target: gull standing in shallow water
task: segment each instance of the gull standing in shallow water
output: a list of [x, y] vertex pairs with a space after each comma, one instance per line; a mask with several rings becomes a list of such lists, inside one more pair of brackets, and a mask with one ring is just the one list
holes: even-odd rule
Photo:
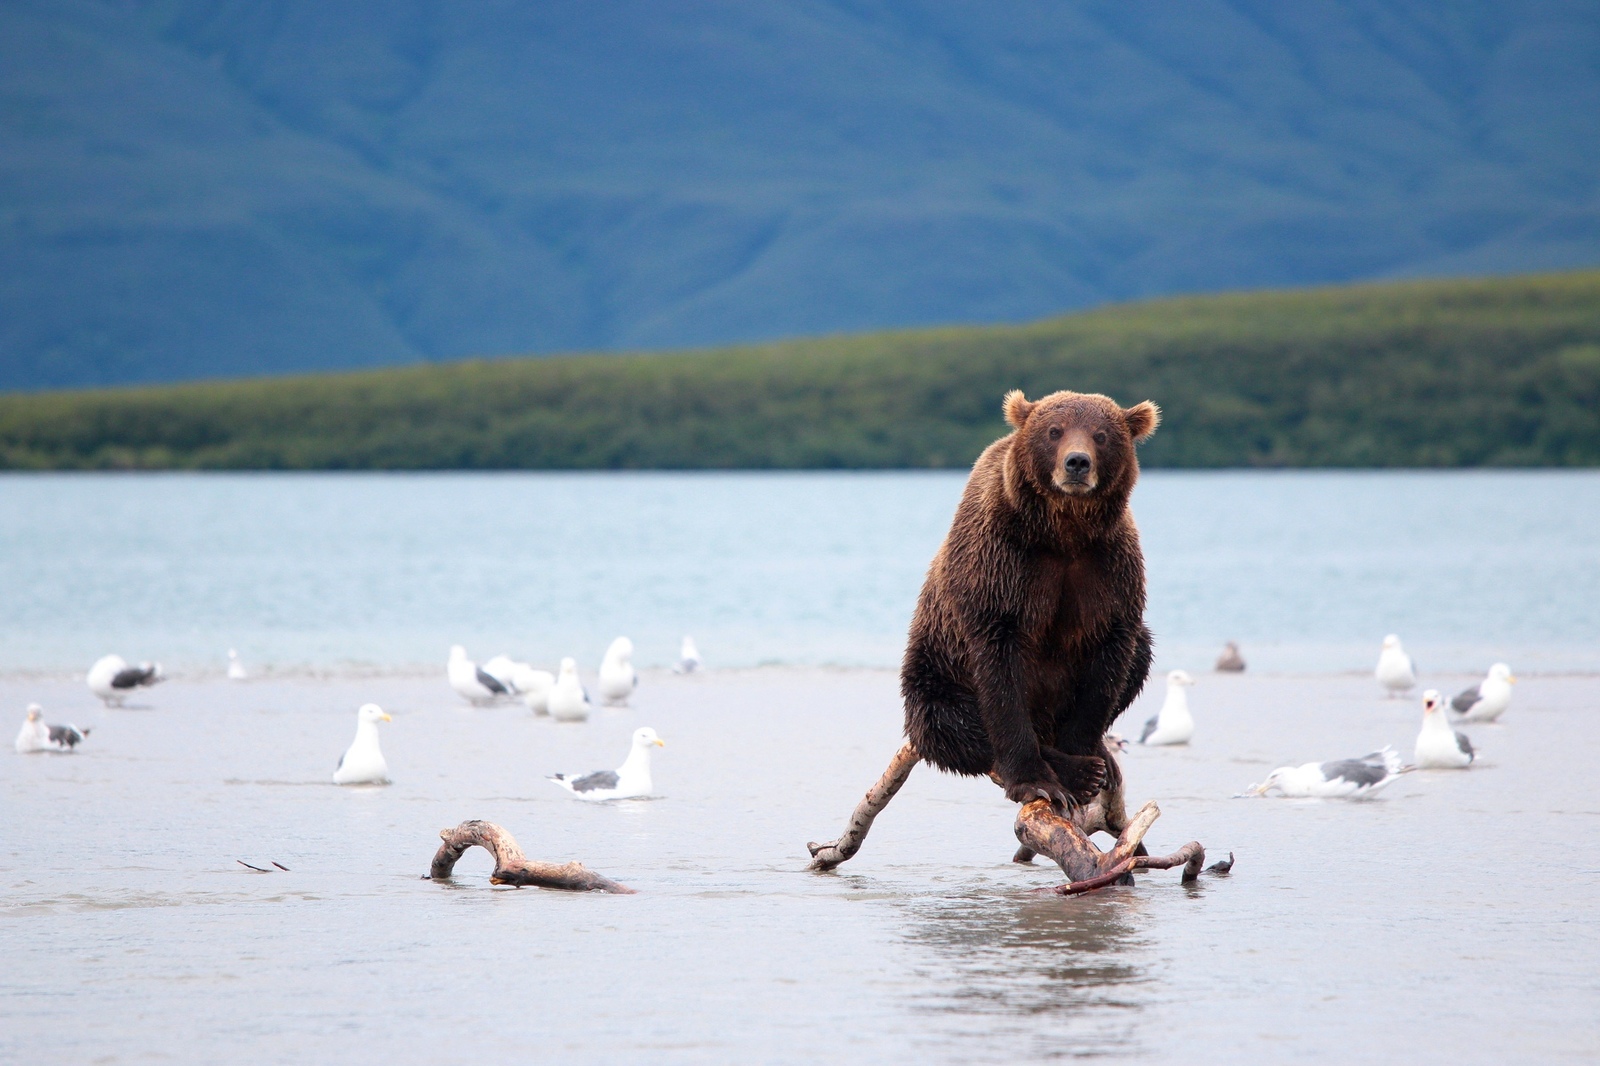
[[1213, 668], [1219, 672], [1243, 672], [1246, 668], [1246, 664], [1235, 641], [1227, 641]]
[[631, 663], [633, 644], [627, 636], [615, 638], [606, 652], [599, 670], [599, 690], [601, 698], [606, 704], [614, 706], [626, 706], [629, 698], [637, 686], [638, 676]]
[[358, 724], [354, 740], [341, 758], [332, 779], [337, 785], [364, 784], [388, 784], [390, 780], [388, 768], [380, 748], [377, 722], [393, 721], [377, 704], [367, 703], [358, 709]]
[[240, 660], [236, 649], [229, 648], [228, 655], [227, 679], [237, 681], [246, 680], [248, 676], [246, 669]]
[[130, 665], [118, 655], [112, 654], [103, 657], [90, 668], [86, 680], [92, 692], [108, 706], [122, 706], [124, 699], [137, 687], [150, 686], [166, 679], [159, 663], [144, 662], [136, 666]]
[[1517, 680], [1506, 663], [1500, 662], [1492, 665], [1486, 678], [1478, 684], [1461, 692], [1450, 702], [1451, 709], [1460, 721], [1481, 722], [1495, 721], [1508, 707], [1512, 696], [1512, 687]]
[[1185, 689], [1194, 685], [1193, 679], [1184, 670], [1172, 670], [1167, 676], [1167, 688], [1165, 698], [1158, 714], [1147, 721], [1140, 738], [1140, 744], [1157, 746], [1187, 744], [1193, 736], [1194, 722], [1188, 706]]
[[507, 685], [468, 659], [464, 647], [456, 644], [451, 648], [447, 669], [449, 684], [455, 692], [476, 706], [487, 704], [508, 693]]
[[685, 635], [682, 639], [679, 662], [673, 667], [673, 673], [688, 674], [697, 671], [701, 666], [701, 658], [692, 636]]
[[1416, 683], [1415, 665], [1410, 656], [1405, 652], [1397, 635], [1391, 634], [1385, 636], [1375, 672], [1376, 679], [1391, 697], [1412, 689]]
[[561, 662], [559, 675], [547, 701], [550, 716], [558, 721], [573, 722], [585, 721], [589, 717], [591, 706], [590, 700], [580, 681], [574, 658], [566, 657]]
[[1459, 769], [1468, 767], [1475, 759], [1475, 753], [1469, 739], [1463, 734], [1453, 730], [1446, 719], [1444, 699], [1437, 690], [1429, 689], [1423, 695], [1424, 710], [1423, 723], [1414, 748], [1414, 761], [1417, 768], [1440, 769]]
[[634, 732], [630, 752], [621, 767], [614, 771], [599, 771], [576, 777], [560, 774], [551, 775], [548, 779], [581, 799], [593, 801], [644, 797], [650, 795], [653, 789], [650, 768], [651, 748], [666, 746], [651, 727], [642, 727]]
[[46, 751], [69, 752], [89, 734], [89, 729], [80, 730], [70, 725], [47, 725], [42, 719], [42, 707], [36, 703], [30, 703], [27, 708], [27, 716], [15, 742], [15, 748], [18, 753], [27, 754]]
[[1398, 754], [1389, 746], [1360, 758], [1305, 764], [1298, 767], [1281, 767], [1273, 771], [1263, 783], [1247, 788], [1247, 795], [1266, 795], [1274, 793], [1287, 797], [1360, 798], [1375, 793], [1407, 770]]

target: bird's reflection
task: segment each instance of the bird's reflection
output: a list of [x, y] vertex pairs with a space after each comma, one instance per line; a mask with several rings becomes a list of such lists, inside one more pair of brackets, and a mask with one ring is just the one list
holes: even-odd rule
[[919, 982], [918, 1009], [946, 1015], [975, 1015], [987, 1017], [986, 1033], [1014, 1029], [1030, 1055], [1044, 1057], [1126, 1051], [1136, 1043], [1135, 1015], [1144, 1003], [1138, 989], [1147, 981], [1148, 949], [1136, 927], [1139, 900], [1129, 892], [1116, 890], [1075, 899], [994, 892], [991, 885], [967, 895], [902, 900], [907, 920], [901, 935], [912, 952]]

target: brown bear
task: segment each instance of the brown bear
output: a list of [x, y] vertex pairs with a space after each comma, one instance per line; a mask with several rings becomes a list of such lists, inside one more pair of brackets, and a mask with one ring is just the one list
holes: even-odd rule
[[1044, 798], [1061, 807], [1087, 803], [1107, 784], [1118, 784], [1116, 764], [1104, 747], [1104, 732], [1137, 695], [1150, 672], [1152, 637], [1144, 623], [1145, 579], [1140, 541], [1128, 504], [1139, 470], [1134, 446], [1156, 431], [1160, 410], [1149, 401], [1124, 409], [1105, 395], [1058, 392], [1033, 402], [1014, 390], [1004, 399], [1004, 415], [1015, 431], [988, 447], [974, 465], [947, 537], [932, 561], [912, 622], [901, 674], [907, 736], [924, 759], [946, 771], [973, 776], [995, 774], [1013, 802]]

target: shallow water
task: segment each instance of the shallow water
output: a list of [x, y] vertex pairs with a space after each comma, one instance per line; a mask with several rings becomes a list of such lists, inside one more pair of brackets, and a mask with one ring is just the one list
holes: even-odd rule
[[[813, 474], [0, 475], [0, 671], [81, 671], [107, 650], [181, 670], [220, 672], [230, 645], [257, 669], [436, 669], [454, 642], [481, 659], [502, 651], [551, 666], [568, 653], [591, 665], [618, 632], [632, 636], [642, 663], [670, 664], [682, 633], [694, 633], [709, 664], [727, 667], [765, 663], [894, 666], [927, 563], [947, 529], [964, 477], [956, 473]], [[1239, 639], [1258, 668], [1368, 671], [1384, 633], [1399, 632], [1424, 668], [1480, 669], [1501, 658], [1520, 669], [1600, 670], [1600, 471], [1178, 473], [1147, 471], [1133, 498], [1149, 561], [1151, 620], [1161, 668], [1208, 666], [1223, 640]]]
[[[1472, 730], [1484, 760], [1469, 771], [1410, 774], [1366, 803], [1230, 799], [1281, 762], [1359, 754], [1388, 741], [1408, 752], [1419, 714], [1412, 700], [1382, 700], [1367, 677], [1202, 676], [1191, 697], [1200, 728], [1190, 749], [1133, 750], [1124, 760], [1132, 799], [1157, 798], [1165, 812], [1147, 839], [1160, 850], [1199, 838], [1216, 858], [1236, 852], [1235, 872], [1184, 888], [1173, 871], [1081, 899], [1038, 898], [1028, 890], [1060, 880], [1047, 867], [1011, 865], [1013, 809], [991, 784], [917, 770], [855, 859], [833, 875], [805, 873], [805, 840], [830, 838], [899, 741], [892, 672], [770, 669], [689, 677], [647, 674], [631, 709], [602, 711], [587, 725], [557, 725], [512, 707], [468, 710], [436, 678], [170, 682], [141, 699], [145, 709], [96, 710], [75, 681], [0, 680], [0, 707], [35, 698], [94, 730], [78, 754], [0, 757], [8, 827], [0, 844], [0, 929], [8, 962], [0, 982], [0, 1059], [31, 1062], [421, 1061], [567, 1057], [575, 1061], [1005, 1062], [1077, 1057], [1167, 1061], [1590, 1061], [1600, 1053], [1600, 807], [1586, 776], [1600, 758], [1600, 681], [1589, 677], [1526, 678], [1504, 723]], [[627, 898], [490, 887], [486, 854], [469, 852], [449, 885], [422, 880], [441, 828], [471, 816], [500, 821], [534, 857], [579, 860], [640, 890]], [[615, 765], [636, 725], [652, 724], [669, 742], [655, 757], [658, 800], [582, 805], [541, 779], [547, 772]], [[381, 728], [394, 786], [343, 789], [325, 783], [363, 699], [378, 699], [395, 717]], [[289, 873], [253, 874], [234, 860], [288, 865]], [[1132, 722], [1154, 712], [1153, 694], [1130, 712]]]

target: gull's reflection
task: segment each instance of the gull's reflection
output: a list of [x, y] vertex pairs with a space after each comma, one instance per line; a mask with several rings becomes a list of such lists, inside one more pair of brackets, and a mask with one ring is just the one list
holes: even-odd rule
[[903, 900], [907, 920], [901, 936], [912, 951], [920, 985], [917, 1008], [946, 1016], [985, 1016], [989, 1036], [1010, 1031], [1032, 1057], [1128, 1052], [1136, 1043], [1135, 1015], [1144, 1003], [1137, 989], [1146, 982], [1147, 945], [1135, 927], [1140, 904], [1132, 893], [1113, 891], [1077, 899], [996, 893], [991, 888], [969, 895]]

